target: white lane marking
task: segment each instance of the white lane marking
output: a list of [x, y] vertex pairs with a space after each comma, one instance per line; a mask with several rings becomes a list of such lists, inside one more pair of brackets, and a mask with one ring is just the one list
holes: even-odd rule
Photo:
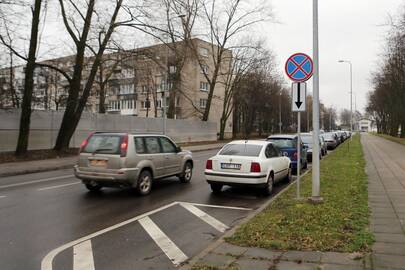
[[42, 259], [41, 264], [41, 270], [52, 270], [52, 262], [56, 255], [63, 251], [80, 243], [86, 241], [103, 234], [121, 227], [148, 216], [178, 204], [178, 202], [174, 202], [167, 205], [161, 207], [133, 218], [127, 220], [109, 227], [96, 232], [78, 239], [65, 244], [51, 251]]
[[170, 239], [164, 232], [160, 230], [158, 226], [148, 217], [144, 217], [138, 221], [145, 230], [162, 250], [175, 266], [177, 266], [188, 259], [188, 258]]
[[2, 198], [6, 198], [8, 196], [0, 196], [0, 200]]
[[74, 175], [64, 175], [66, 176], [61, 176], [48, 178], [31, 181], [20, 183], [6, 185], [0, 186], [0, 189], [3, 189], [13, 187], [22, 186], [32, 184], [45, 182], [55, 180], [65, 179], [74, 177]]
[[92, 245], [90, 240], [81, 243], [73, 247], [73, 270], [95, 270], [94, 263], [94, 261], [92, 249]]
[[213, 217], [191, 204], [185, 203], [180, 203], [180, 205], [199, 218], [216, 229], [217, 230], [222, 233], [224, 233], [229, 227]]
[[249, 211], [254, 210], [250, 208], [234, 207], [218, 205], [212, 205], [196, 203], [183, 202], [179, 202], [180, 204], [184, 203], [185, 204], [191, 204], [195, 206], [209, 207], [212, 208], [219, 208], [235, 210]]
[[77, 182], [65, 184], [53, 186], [51, 186], [43, 188], [37, 189], [39, 191], [43, 191], [48, 190], [55, 189], [63, 187], [65, 187], [73, 185], [79, 184], [82, 182], [78, 181]]

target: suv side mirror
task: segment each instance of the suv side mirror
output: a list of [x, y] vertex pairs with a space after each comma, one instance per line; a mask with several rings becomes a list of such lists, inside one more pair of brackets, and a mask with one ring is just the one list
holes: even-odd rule
[[182, 152], [182, 148], [179, 146], [177, 146], [176, 149], [177, 153]]

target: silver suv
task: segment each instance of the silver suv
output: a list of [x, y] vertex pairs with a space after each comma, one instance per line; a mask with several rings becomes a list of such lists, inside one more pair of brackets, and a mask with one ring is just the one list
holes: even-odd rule
[[193, 162], [191, 152], [181, 150], [169, 137], [161, 135], [144, 135], [121, 133], [97, 133], [92, 134], [85, 140], [81, 143], [78, 163], [74, 167], [75, 176], [80, 179], [90, 191], [98, 191], [103, 187], [124, 187], [126, 186], [135, 188], [139, 194], [146, 195], [150, 193], [154, 179], [174, 176], [178, 176], [182, 183], [189, 183], [192, 177]]

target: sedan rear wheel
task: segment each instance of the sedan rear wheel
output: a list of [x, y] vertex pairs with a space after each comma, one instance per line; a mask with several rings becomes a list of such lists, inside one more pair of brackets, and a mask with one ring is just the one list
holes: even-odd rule
[[223, 185], [221, 184], [215, 183], [211, 183], [210, 186], [213, 193], [217, 194], [221, 192]]
[[267, 196], [271, 195], [273, 191], [274, 181], [274, 175], [272, 174], [271, 173], [268, 179], [266, 187], [264, 189], [264, 194]]

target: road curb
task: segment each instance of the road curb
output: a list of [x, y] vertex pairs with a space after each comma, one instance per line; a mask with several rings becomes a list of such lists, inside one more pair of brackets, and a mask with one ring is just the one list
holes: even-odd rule
[[[288, 190], [295, 184], [296, 184], [296, 180], [291, 182], [288, 186], [278, 193], [273, 197], [272, 197], [261, 206], [257, 209], [240, 221], [240, 223], [228, 231], [217, 240], [211, 244], [201, 252], [188, 261], [182, 266], [178, 270], [189, 270], [193, 266], [201, 259], [205, 257], [208, 253], [216, 248], [220, 245], [225, 242], [224, 238], [228, 237], [234, 234], [236, 230], [240, 228], [241, 226], [249, 221], [264, 210], [266, 208], [274, 201]], [[301, 175], [302, 178], [304, 176], [313, 170], [309, 168], [306, 172]]]
[[50, 167], [42, 168], [29, 169], [18, 171], [10, 172], [0, 173], [0, 177], [5, 177], [22, 175], [34, 173], [45, 172], [64, 169], [69, 169], [69, 168], [73, 169], [73, 166], [76, 164], [74, 163], [70, 164], [65, 164], [63, 165]]

